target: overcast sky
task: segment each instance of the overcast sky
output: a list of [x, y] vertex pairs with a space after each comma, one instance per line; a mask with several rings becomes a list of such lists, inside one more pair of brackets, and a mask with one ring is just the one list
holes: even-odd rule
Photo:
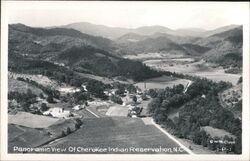
[[185, 28], [195, 28], [212, 29], [231, 24], [242, 24], [248, 13], [248, 7], [249, 3], [243, 2], [239, 3], [233, 2], [191, 2], [133, 2], [88, 2], [84, 1], [66, 2], [67, 1], [60, 2], [56, 1], [52, 2], [36, 1], [35, 2], [29, 1], [24, 2], [16, 1], [5, 2], [9, 6], [4, 6], [8, 11], [8, 15], [9, 23], [23, 23], [30, 26], [34, 26], [38, 27], [63, 25], [76, 22], [89, 22], [95, 24], [99, 24], [108, 26], [119, 27], [134, 28], [142, 26], [159, 25], [168, 27], [172, 29]]

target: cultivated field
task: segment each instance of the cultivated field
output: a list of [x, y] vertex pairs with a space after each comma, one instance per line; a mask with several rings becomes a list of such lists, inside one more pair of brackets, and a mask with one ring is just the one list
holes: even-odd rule
[[[143, 121], [138, 118], [114, 117], [106, 117], [104, 118], [95, 118], [83, 119], [83, 124], [80, 129], [73, 133], [51, 144], [44, 146], [45, 147], [57, 147], [64, 148], [68, 149], [69, 146], [87, 148], [95, 147], [104, 148], [128, 148], [132, 147], [143, 148], [159, 148], [160, 146], [163, 148], [178, 148], [179, 146], [165, 135], [162, 132], [152, 125], [145, 125]], [[142, 152], [117, 152], [109, 151], [108, 153], [144, 153]], [[172, 154], [183, 153], [187, 152], [172, 152], [168, 151], [166, 153]], [[94, 153], [92, 152], [83, 152], [73, 152], [76, 153]], [[63, 153], [70, 153], [68, 150]], [[150, 153], [157, 153], [155, 152], [147, 152]]]

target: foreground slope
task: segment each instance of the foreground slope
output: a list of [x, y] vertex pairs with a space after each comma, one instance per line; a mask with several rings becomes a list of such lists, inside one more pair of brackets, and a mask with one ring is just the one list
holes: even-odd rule
[[[73, 133], [69, 135], [44, 147], [56, 147], [65, 148], [70, 146], [73, 147], [82, 147], [78, 149], [89, 148], [111, 148], [126, 149], [131, 149], [124, 152], [118, 151], [109, 151], [103, 153], [157, 153], [180, 154], [185, 154], [186, 152], [180, 149], [179, 145], [174, 142], [154, 126], [152, 125], [145, 125], [141, 119], [137, 118], [113, 117], [108, 117], [104, 118], [93, 118], [83, 119], [83, 124], [80, 129]], [[165, 151], [159, 152], [152, 151], [146, 152], [135, 151], [130, 148], [161, 148], [165, 148]], [[79, 151], [74, 153], [94, 153], [92, 152], [85, 152]], [[174, 151], [177, 149], [180, 151]], [[66, 153], [69, 153], [68, 149]]]

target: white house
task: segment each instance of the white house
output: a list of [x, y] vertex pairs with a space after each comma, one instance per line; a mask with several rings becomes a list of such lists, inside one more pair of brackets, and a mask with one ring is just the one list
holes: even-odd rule
[[84, 91], [88, 91], [86, 87], [87, 86], [83, 84], [81, 85], [84, 90]]
[[71, 114], [72, 113], [68, 110], [64, 110], [64, 108], [54, 107], [56, 108], [51, 108], [47, 111], [44, 112], [43, 115], [49, 115], [49, 114], [53, 116], [53, 117], [62, 118], [68, 118]]
[[77, 111], [85, 108], [85, 105], [77, 105], [72, 108], [72, 109]]
[[80, 92], [80, 89], [79, 88], [71, 87], [61, 87], [60, 89], [59, 87], [59, 91], [65, 93], [73, 93]]

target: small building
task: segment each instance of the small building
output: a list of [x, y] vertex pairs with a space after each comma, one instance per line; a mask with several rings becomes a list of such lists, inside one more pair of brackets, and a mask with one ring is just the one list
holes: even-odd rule
[[70, 111], [68, 110], [64, 110], [64, 108], [54, 107], [56, 108], [51, 108], [47, 111], [44, 112], [43, 115], [50, 115], [57, 118], [67, 118], [71, 116], [72, 115]]
[[84, 89], [83, 90], [87, 92], [88, 90], [87, 91], [87, 86], [84, 84], [83, 84], [80, 86]]
[[85, 108], [85, 105], [77, 105], [72, 108], [72, 109], [77, 111]]
[[80, 89], [79, 88], [71, 87], [61, 87], [59, 90], [60, 92], [65, 93], [73, 93], [80, 92]]
[[142, 95], [143, 94], [141, 89], [137, 89], [136, 93], [140, 95]]

